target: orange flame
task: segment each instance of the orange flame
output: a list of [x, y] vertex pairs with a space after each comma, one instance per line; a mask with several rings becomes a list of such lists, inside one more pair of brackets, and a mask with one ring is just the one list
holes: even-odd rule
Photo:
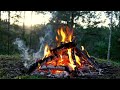
[[[68, 42], [72, 42], [73, 32], [74, 31], [69, 29], [71, 28], [67, 27], [66, 28], [65, 32], [63, 28], [58, 29], [57, 32], [58, 36], [62, 37], [61, 38], [60, 42], [67, 43]], [[58, 42], [58, 37], [56, 35], [56, 39]]]
[[55, 73], [59, 74], [63, 72], [64, 71], [58, 70], [51, 70], [52, 75], [53, 74], [57, 74]]
[[74, 70], [76, 66], [76, 64], [75, 66], [72, 58], [72, 56], [71, 49], [68, 49], [68, 54], [70, 63], [68, 64], [71, 66], [72, 70]]
[[76, 54], [75, 57], [76, 61], [81, 67], [80, 59]]
[[[88, 59], [83, 56], [81, 58], [75, 54], [74, 53], [75, 59], [77, 64], [75, 65], [72, 55], [73, 54], [72, 52], [72, 48], [66, 49], [62, 48], [64, 49], [62, 49], [58, 52], [56, 53], [59, 54], [59, 57], [55, 57], [53, 60], [46, 62], [46, 65], [61, 66], [68, 66], [70, 70], [75, 70], [75, 67], [80, 67], [78, 66], [82, 67], [83, 63]], [[57, 34], [56, 39], [58, 46], [59, 46], [61, 42], [64, 43], [72, 42], [73, 36], [73, 30], [72, 30], [68, 27], [64, 28], [66, 29], [62, 28], [58, 29], [57, 32], [58, 36]], [[47, 45], [46, 44], [44, 51], [44, 57], [47, 57], [53, 54], [50, 50], [50, 47]], [[55, 74], [57, 73], [61, 73], [64, 71], [62, 70], [51, 70], [51, 72]], [[85, 50], [83, 46], [81, 46], [81, 50], [84, 52], [86, 52], [88, 56], [89, 56], [88, 52]], [[40, 70], [41, 67], [40, 64], [38, 65]]]
[[81, 46], [82, 51], [84, 51], [88, 56], [89, 58], [90, 56], [87, 51], [88, 50], [84, 49], [84, 46]]
[[50, 49], [48, 45], [46, 45], [44, 51], [44, 57], [47, 57], [51, 55]]
[[58, 41], [58, 37], [56, 35], [56, 41]]
[[63, 31], [63, 27], [62, 29], [61, 27], [60, 32], [62, 38], [61, 42], [65, 42], [66, 36], [65, 32]]
[[66, 30], [68, 37], [68, 42], [72, 42], [73, 32], [74, 31], [69, 29], [71, 28], [67, 27], [66, 26]]

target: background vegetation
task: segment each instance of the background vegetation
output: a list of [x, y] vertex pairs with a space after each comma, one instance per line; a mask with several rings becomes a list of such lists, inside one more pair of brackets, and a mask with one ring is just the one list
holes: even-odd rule
[[[18, 56], [21, 54], [20, 53], [17, 48], [13, 43], [16, 38], [18, 37], [22, 39], [28, 47], [34, 51], [34, 52], [38, 51], [39, 47], [39, 37], [41, 37], [45, 35], [46, 33], [47, 27], [50, 26], [52, 27], [53, 35], [55, 38], [57, 28], [61, 26], [62, 25], [68, 25], [69, 27], [74, 29], [74, 35], [76, 38], [77, 43], [78, 47], [82, 46], [83, 45], [87, 50], [90, 55], [101, 59], [108, 60], [110, 59], [111, 61], [120, 62], [120, 53], [119, 55], [120, 47], [120, 11], [99, 11], [99, 14], [97, 14], [97, 11], [32, 11], [39, 15], [40, 13], [45, 14], [48, 12], [51, 13], [52, 17], [48, 23], [46, 24], [41, 24], [32, 26], [29, 28], [26, 27], [24, 23], [25, 22], [21, 22], [24, 24], [21, 26], [20, 27], [17, 23], [19, 22], [19, 18], [21, 18], [25, 19], [27, 17], [21, 17], [21, 15], [19, 13], [22, 11], [16, 11], [16, 14], [12, 15], [11, 13], [14, 11], [0, 11], [0, 54], [3, 58], [4, 55], [8, 56], [10, 55], [14, 56]], [[104, 26], [104, 22], [106, 22], [106, 19], [102, 18], [102, 13], [104, 13], [107, 18], [109, 22], [108, 26]], [[2, 14], [5, 13], [9, 16], [5, 19], [2, 19]], [[54, 39], [52, 44], [56, 45], [55, 39]], [[12, 18], [14, 21], [14, 23], [10, 24]], [[87, 25], [82, 25], [82, 23], [84, 23]], [[26, 11], [23, 12], [26, 13]]]

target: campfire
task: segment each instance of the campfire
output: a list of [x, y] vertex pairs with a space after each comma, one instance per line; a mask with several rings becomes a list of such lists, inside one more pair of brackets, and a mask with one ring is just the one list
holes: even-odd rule
[[88, 75], [99, 75], [101, 73], [101, 69], [100, 69], [98, 64], [94, 61], [88, 53], [84, 47], [85, 46], [77, 47], [77, 42], [76, 44], [75, 37], [73, 35], [73, 29], [71, 29], [67, 26], [68, 27], [62, 27], [57, 30], [56, 40], [57, 44], [56, 48], [53, 49], [47, 45], [45, 46], [44, 51], [44, 56], [43, 58], [38, 60], [33, 64], [31, 65], [29, 69], [29, 73], [34, 73], [36, 72], [42, 75], [45, 75], [49, 77], [56, 77], [60, 78], [67, 77], [76, 77]]

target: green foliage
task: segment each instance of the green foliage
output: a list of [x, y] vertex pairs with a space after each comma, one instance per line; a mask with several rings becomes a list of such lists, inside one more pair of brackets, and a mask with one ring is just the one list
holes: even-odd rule
[[[16, 54], [14, 53], [18, 51], [15, 51], [14, 47], [13, 42], [16, 37], [20, 35], [20, 32], [19, 34], [20, 30], [19, 32], [15, 32], [15, 30], [11, 29], [10, 28], [10, 32], [7, 32], [9, 31], [4, 28], [6, 26], [3, 25], [0, 30], [0, 54], [7, 54], [8, 50], [8, 39], [10, 43], [9, 48], [10, 46], [10, 54]], [[8, 37], [9, 34], [9, 39]]]
[[94, 49], [95, 47], [94, 52], [95, 53], [97, 53], [97, 56], [100, 57], [106, 58], [107, 52], [107, 46], [105, 42], [101, 41], [100, 42], [96, 42], [95, 45]]
[[112, 35], [111, 48], [111, 59], [114, 59], [119, 60], [120, 58], [120, 53], [119, 55], [120, 47], [120, 32], [119, 28], [114, 28], [112, 31]]
[[[111, 65], [115, 67], [120, 67], [120, 61], [118, 60], [109, 60], [111, 61]], [[107, 63], [108, 62], [107, 59], [104, 59], [96, 58], [96, 61], [99, 63]]]
[[92, 28], [93, 27], [89, 28], [91, 27], [85, 29], [81, 28], [77, 28], [77, 30], [75, 30], [75, 34], [77, 38], [76, 37], [77, 41], [78, 44], [80, 46], [78, 47], [83, 46], [84, 46], [90, 54], [91, 55], [98, 57], [105, 58], [107, 57], [107, 53], [108, 41], [108, 36], [107, 38], [108, 34], [108, 29], [106, 28], [96, 28], [98, 27]]
[[[62, 24], [65, 24], [61, 21], [65, 21], [69, 26], [71, 23], [71, 14], [73, 14], [74, 24], [75, 25], [74, 30], [74, 36], [76, 37], [77, 45], [79, 48], [83, 45], [90, 55], [100, 58], [107, 58], [108, 46], [109, 28], [105, 27], [97, 27], [96, 25], [100, 23], [100, 21], [97, 22], [96, 20], [97, 16], [96, 16], [94, 11], [51, 11], [53, 17], [50, 22], [46, 25], [36, 25], [32, 27], [32, 30], [29, 29], [31, 28], [26, 29], [26, 27], [23, 31], [23, 27], [19, 26], [14, 23], [13, 25], [10, 25], [10, 31], [8, 32], [7, 28], [8, 22], [1, 20], [0, 33], [0, 54], [6, 55], [8, 51], [8, 39], [10, 43], [10, 55], [17, 54], [19, 54], [18, 48], [14, 45], [13, 44], [14, 40], [18, 37], [22, 39], [25, 43], [27, 47], [36, 51], [38, 51], [39, 47], [39, 37], [44, 37], [47, 31], [46, 30], [49, 24], [52, 25], [54, 34], [52, 35], [54, 38], [52, 42], [53, 45], [56, 45], [55, 38], [57, 28]], [[120, 30], [119, 26], [115, 26], [115, 24], [112, 30], [111, 51], [110, 59], [120, 60], [120, 54], [119, 56], [120, 46]], [[83, 21], [86, 19], [88, 23], [87, 28], [82, 28], [84, 27], [80, 25], [75, 22], [80, 18], [78, 17], [82, 17]], [[17, 15], [11, 16], [11, 17], [16, 19], [21, 17], [16, 14]], [[91, 18], [95, 18], [95, 20], [92, 25], [89, 23], [93, 22], [91, 20]], [[114, 11], [114, 14], [116, 14], [116, 17], [119, 17], [119, 13]], [[110, 13], [111, 12], [107, 12], [108, 17]], [[39, 13], [44, 13], [42, 12], [36, 11]], [[24, 36], [23, 34], [24, 31]], [[9, 40], [8, 38], [9, 35]], [[30, 39], [31, 37], [31, 41]]]

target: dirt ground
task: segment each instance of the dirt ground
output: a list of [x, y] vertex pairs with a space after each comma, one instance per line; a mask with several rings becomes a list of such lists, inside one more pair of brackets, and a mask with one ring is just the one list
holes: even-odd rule
[[[22, 62], [20, 61], [22, 60], [12, 60], [8, 58], [6, 59], [1, 58], [0, 61], [0, 79], [13, 79], [18, 76], [23, 76], [27, 75], [27, 79], [29, 79], [29, 75], [25, 72], [27, 72], [27, 69], [24, 67]], [[93, 77], [95, 76], [91, 77], [77, 77], [80, 79], [120, 79], [120, 67], [118, 67], [108, 66], [107, 64], [103, 63], [104, 64], [100, 64], [100, 66], [103, 70], [103, 72], [101, 76], [99, 76]]]

